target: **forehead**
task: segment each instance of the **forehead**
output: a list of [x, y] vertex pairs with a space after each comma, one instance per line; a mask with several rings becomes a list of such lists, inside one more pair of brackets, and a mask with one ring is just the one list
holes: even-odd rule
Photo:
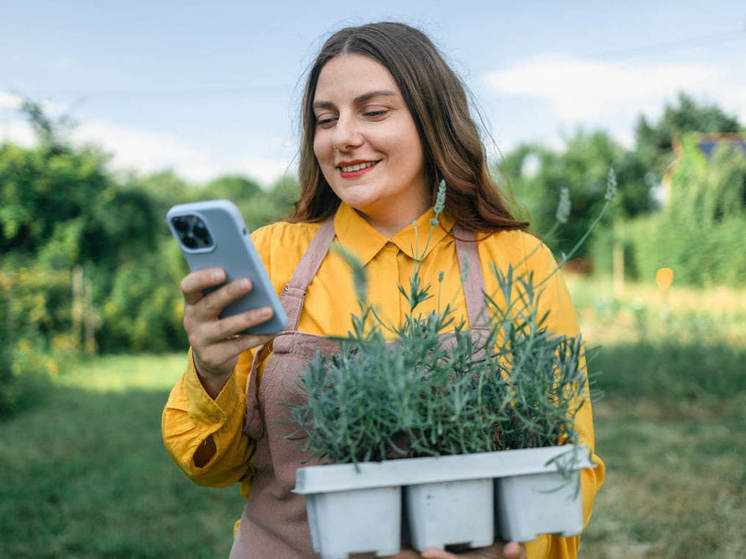
[[372, 91], [383, 90], [390, 90], [400, 96], [400, 92], [392, 75], [384, 66], [372, 58], [359, 54], [347, 54], [336, 56], [328, 61], [323, 67], [319, 75], [314, 96], [314, 101], [341, 101], [348, 98], [352, 99]]

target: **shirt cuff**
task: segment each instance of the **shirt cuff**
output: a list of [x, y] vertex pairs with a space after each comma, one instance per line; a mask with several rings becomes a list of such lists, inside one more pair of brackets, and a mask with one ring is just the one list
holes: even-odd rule
[[224, 423], [234, 409], [240, 405], [240, 397], [235, 374], [231, 375], [214, 401], [204, 388], [197, 373], [191, 348], [190, 347], [187, 367], [184, 377], [184, 390], [187, 402], [187, 411], [191, 419], [197, 424], [207, 426]]

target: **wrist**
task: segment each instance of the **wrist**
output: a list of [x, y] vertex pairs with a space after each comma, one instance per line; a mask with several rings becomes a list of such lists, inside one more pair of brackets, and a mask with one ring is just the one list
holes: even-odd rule
[[212, 373], [205, 370], [204, 366], [201, 365], [196, 355], [192, 351], [192, 363], [197, 376], [201, 384], [209, 396], [214, 400], [215, 400], [220, 393], [222, 389], [228, 381], [232, 374], [232, 370], [226, 373]]

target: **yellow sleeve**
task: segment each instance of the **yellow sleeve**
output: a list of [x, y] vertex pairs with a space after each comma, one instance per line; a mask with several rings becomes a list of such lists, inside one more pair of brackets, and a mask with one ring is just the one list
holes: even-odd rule
[[[546, 279], [539, 303], [540, 316], [548, 310], [547, 329], [556, 334], [574, 337], [580, 334], [577, 315], [560, 269], [555, 272], [556, 262], [548, 248], [536, 239], [526, 236], [527, 241], [525, 247], [528, 268], [534, 270], [534, 282], [538, 283]], [[597, 467], [581, 470], [581, 491], [583, 507], [584, 527], [588, 525], [591, 515], [593, 502], [597, 492], [603, 483], [605, 471], [604, 463], [595, 453], [594, 434], [591, 402], [588, 390], [588, 381], [586, 376], [586, 387], [583, 404], [576, 416], [575, 423], [581, 444], [585, 445], [591, 452], [591, 460]], [[541, 557], [556, 559], [569, 559], [577, 556], [580, 537], [563, 538], [550, 536], [541, 536], [536, 542], [527, 543], [527, 554], [530, 559]]]
[[[251, 353], [247, 352], [241, 355], [235, 371], [214, 401], [204, 389], [197, 375], [190, 350], [187, 367], [180, 380], [172, 390], [162, 416], [162, 434], [165, 447], [180, 469], [196, 484], [208, 486], [225, 487], [243, 479], [251, 473], [250, 461], [255, 445], [242, 431], [246, 405], [245, 392], [247, 374], [242, 374], [248, 361], [250, 367]], [[198, 465], [195, 461], [195, 454], [201, 445], [214, 445], [214, 454], [205, 464]]]
[[[172, 390], [162, 415], [162, 435], [165, 448], [178, 466], [194, 483], [205, 486], [224, 487], [239, 481], [243, 481], [242, 490], [247, 496], [248, 483], [253, 472], [252, 465], [255, 442], [242, 433], [246, 408], [246, 391], [253, 358], [253, 350], [241, 354], [232, 374], [216, 399], [212, 399], [204, 389], [196, 372], [190, 347], [186, 371]], [[258, 252], [266, 267], [270, 269], [269, 259], [273, 227], [269, 226], [257, 230], [252, 236]], [[196, 455], [209, 457], [204, 463], [195, 459]]]

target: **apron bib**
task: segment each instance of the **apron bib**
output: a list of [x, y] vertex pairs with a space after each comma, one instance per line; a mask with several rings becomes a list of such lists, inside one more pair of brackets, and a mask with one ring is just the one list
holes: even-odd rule
[[[280, 297], [288, 318], [288, 328], [273, 339], [270, 347], [262, 346], [255, 351], [247, 391], [247, 408], [244, 423], [244, 434], [256, 441], [253, 476], [249, 495], [230, 554], [230, 559], [303, 559], [320, 556], [313, 552], [304, 496], [293, 493], [297, 468], [323, 463], [298, 450], [298, 441], [283, 438], [296, 431], [296, 427], [282, 422], [289, 421], [290, 414], [283, 402], [297, 401], [300, 396], [293, 390], [307, 364], [319, 351], [323, 354], [339, 352], [339, 342], [321, 336], [296, 332], [307, 287], [314, 277], [327, 253], [335, 234], [333, 217], [326, 220], [317, 232]], [[476, 324], [488, 315], [482, 294], [484, 284], [476, 242], [473, 234], [456, 225], [454, 229], [458, 262], [463, 271], [464, 256], [469, 258], [468, 274], [463, 286], [469, 324]], [[269, 352], [261, 380], [257, 387], [258, 365]], [[373, 554], [359, 554], [354, 557], [373, 557]], [[480, 327], [471, 329], [477, 336]]]

